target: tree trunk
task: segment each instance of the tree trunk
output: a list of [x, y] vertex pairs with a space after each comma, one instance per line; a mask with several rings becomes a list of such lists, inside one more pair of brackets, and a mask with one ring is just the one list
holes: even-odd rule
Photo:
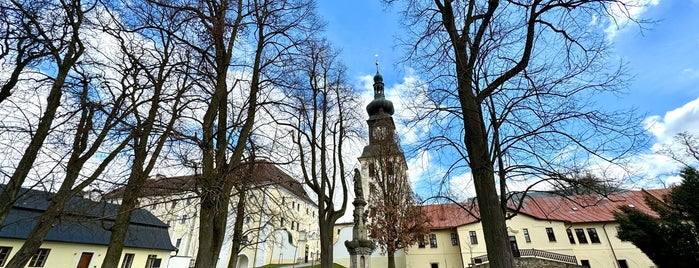
[[242, 242], [243, 224], [245, 217], [246, 195], [247, 197], [246, 191], [240, 191], [238, 194], [238, 202], [236, 205], [236, 217], [234, 225], [233, 236], [231, 243], [230, 259], [227, 268], [233, 268], [237, 267], [238, 255], [240, 251]]
[[388, 266], [386, 267], [391, 268], [396, 268], [395, 259], [395, 251], [389, 251], [387, 252]]
[[59, 106], [63, 90], [62, 88], [69, 70], [60, 71], [55, 81], [47, 98], [46, 110], [43, 114], [38, 126], [28, 146], [25, 150], [20, 161], [17, 166], [12, 176], [0, 195], [0, 228], [2, 228], [4, 221], [9, 213], [16, 199], [16, 196], [30, 171], [45, 140], [48, 135], [57, 110]]
[[41, 216], [27, 238], [22, 246], [7, 264], [6, 268], [23, 268], [41, 246], [47, 233], [49, 232], [57, 218], [62, 214], [65, 204], [75, 193], [69, 189], [65, 189], [64, 191], [59, 190], [50, 200], [49, 204], [45, 212]]
[[[4, 221], [12, 208], [20, 189], [31, 169], [43, 144], [51, 129], [56, 112], [60, 105], [66, 79], [71, 69], [82, 55], [84, 51], [84, 47], [81, 42], [79, 37], [78, 30], [81, 25], [83, 17], [83, 12], [80, 7], [75, 7], [74, 14], [75, 21], [68, 22], [74, 31], [66, 34], [70, 35], [70, 41], [64, 46], [54, 49], [61, 50], [65, 49], [64, 54], [58, 51], [51, 51], [54, 56], [58, 71], [54, 82], [50, 90], [47, 98], [46, 109], [43, 114], [27, 148], [26, 148], [9, 181], [0, 195], [0, 229], [2, 228]], [[67, 6], [64, 8], [70, 8], [75, 6]]]
[[320, 236], [320, 240], [321, 250], [320, 255], [321, 261], [320, 259], [321, 268], [333, 268], [333, 234], [334, 222], [330, 221], [327, 217], [322, 216], [322, 213], [319, 219]]
[[471, 90], [465, 90], [461, 89], [459, 93], [462, 106], [462, 111], [464, 115], [464, 122], [465, 134], [464, 139], [467, 147], [474, 183], [484, 234], [490, 267], [499, 268], [514, 268], [514, 260], [506, 231], [505, 217], [501, 208], [495, 185], [495, 179], [493, 171], [493, 166], [489, 156], [487, 142], [488, 137], [486, 132], [480, 107], [476, 101], [475, 95], [469, 94]]
[[195, 267], [200, 268], [215, 267], [219, 257], [222, 244], [225, 234], [227, 215], [229, 200], [228, 194], [226, 194], [218, 187], [208, 187], [210, 193], [201, 197], [200, 225], [199, 232], [199, 247], [195, 263]]
[[[140, 188], [147, 179], [147, 177], [141, 172], [134, 172], [131, 175], [126, 186], [114, 225], [110, 229], [111, 235], [109, 245], [102, 264], [101, 268], [117, 268], [120, 260], [124, 245], [125, 237], [129, 227], [132, 214], [138, 203], [139, 192]], [[137, 165], [135, 162], [133, 166]]]

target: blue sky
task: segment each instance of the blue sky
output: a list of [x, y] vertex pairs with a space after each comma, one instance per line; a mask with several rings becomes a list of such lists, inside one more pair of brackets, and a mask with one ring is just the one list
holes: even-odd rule
[[[667, 175], [678, 169], [668, 160], [653, 154], [653, 149], [668, 141], [678, 132], [687, 131], [699, 134], [699, 29], [699, 0], [628, 0], [633, 2], [644, 1], [650, 4], [638, 13], [641, 17], [654, 20], [654, 24], [645, 25], [646, 30], [633, 25], [619, 29], [613, 37], [612, 56], [622, 58], [628, 63], [629, 71], [634, 77], [624, 95], [606, 100], [602, 105], [613, 105], [620, 108], [634, 107], [646, 119], [638, 124], [645, 125], [652, 140], [647, 152], [638, 156], [637, 164], [644, 170], [648, 170], [647, 177], [665, 176], [666, 181], [677, 182], [677, 176]], [[404, 55], [394, 41], [402, 32], [398, 6], [386, 7], [378, 0], [357, 0], [353, 1], [319, 1], [318, 6], [320, 14], [328, 24], [326, 29], [328, 38], [342, 51], [342, 57], [348, 68], [348, 73], [356, 87], [366, 91], [365, 97], [367, 104], [371, 97], [369, 80], [374, 73], [375, 54], [379, 54], [380, 69], [387, 87], [387, 96], [400, 96], [394, 91], [414, 74], [409, 71], [410, 66], [396, 65]], [[429, 160], [430, 168], [410, 166], [413, 183], [417, 182], [432, 167], [440, 164], [434, 160]], [[468, 174], [463, 174], [464, 180], [468, 181]], [[631, 187], [646, 187], [644, 184]], [[460, 187], [468, 187], [467, 182]], [[401, 101], [393, 98], [394, 103]]]

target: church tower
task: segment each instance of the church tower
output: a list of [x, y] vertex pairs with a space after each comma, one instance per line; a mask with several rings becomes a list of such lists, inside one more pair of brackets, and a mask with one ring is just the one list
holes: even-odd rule
[[375, 181], [379, 178], [401, 178], [401, 182], [395, 181], [385, 182], [394, 185], [393, 183], [405, 183], [407, 167], [404, 155], [400, 148], [392, 116], [394, 112], [393, 103], [385, 98], [383, 78], [379, 72], [377, 62], [377, 72], [374, 78], [374, 99], [367, 105], [366, 110], [369, 116], [367, 122], [369, 130], [369, 144], [364, 147], [362, 154], [358, 159], [361, 165], [361, 171], [355, 169], [354, 184], [355, 189], [353, 239], [344, 243], [350, 255], [350, 268], [371, 268], [371, 255], [375, 248], [375, 243], [367, 237], [367, 216], [368, 212], [365, 207], [370, 200], [370, 181]]
[[362, 168], [361, 174], [364, 179], [362, 185], [364, 190], [364, 199], [368, 201], [369, 187], [369, 181], [374, 179], [382, 174], [387, 175], [391, 175], [395, 172], [404, 173], [395, 177], [406, 178], [407, 168], [406, 160], [403, 152], [399, 145], [399, 141], [392, 115], [394, 114], [393, 102], [385, 98], [383, 78], [379, 72], [377, 66], [377, 72], [374, 78], [374, 99], [367, 105], [366, 110], [369, 116], [367, 121], [369, 133], [369, 144], [364, 147], [362, 154], [358, 159]]

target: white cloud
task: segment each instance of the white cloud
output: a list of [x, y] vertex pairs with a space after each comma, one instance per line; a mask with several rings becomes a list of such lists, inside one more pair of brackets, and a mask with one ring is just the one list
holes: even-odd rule
[[697, 98], [680, 107], [670, 111], [666, 112], [664, 116], [654, 115], [649, 117], [644, 120], [644, 125], [647, 130], [652, 133], [659, 143], [665, 143], [671, 141], [672, 137], [681, 132], [693, 132], [699, 134], [699, 98]]
[[416, 189], [419, 181], [424, 180], [424, 177], [431, 165], [430, 160], [431, 159], [429, 151], [420, 151], [415, 158], [407, 159], [407, 164], [409, 168], [408, 171], [408, 176], [412, 185], [413, 189]]
[[608, 26], [604, 31], [607, 35], [608, 40], [614, 39], [618, 32], [630, 24], [632, 19], [638, 19], [648, 8], [659, 4], [660, 0], [624, 0], [618, 3], [613, 3], [607, 11], [609, 15], [608, 18], [609, 21]]
[[681, 78], [689, 80], [699, 79], [699, 70], [692, 68], [686, 68], [682, 70], [681, 74]]
[[[668, 186], [679, 183], [682, 179], [677, 175], [682, 167], [678, 162], [661, 153], [660, 150], [674, 143], [674, 137], [679, 133], [686, 132], [695, 136], [699, 136], [699, 97], [675, 109], [667, 112], [663, 115], [654, 115], [647, 118], [643, 122], [645, 127], [655, 139], [655, 143], [651, 147], [648, 153], [637, 156], [629, 166], [628, 169], [633, 170], [642, 175], [641, 179], [635, 182], [632, 188], [655, 188]], [[677, 148], [675, 151], [683, 150], [683, 148]]]
[[473, 177], [472, 173], [468, 172], [468, 173], [459, 174], [452, 177], [449, 182], [449, 189], [452, 195], [458, 200], [466, 200], [472, 198], [476, 196], [474, 187], [473, 182]]

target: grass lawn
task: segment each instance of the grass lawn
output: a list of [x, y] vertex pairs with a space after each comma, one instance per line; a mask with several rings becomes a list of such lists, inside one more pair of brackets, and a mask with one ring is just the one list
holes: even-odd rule
[[[334, 263], [333, 266], [333, 268], [345, 268], [344, 266]], [[318, 265], [310, 266], [307, 267], [311, 268], [319, 268], [321, 267], [319, 263]]]
[[[292, 264], [269, 264], [267, 265], [261, 266], [258, 268], [274, 268], [294, 265]], [[335, 263], [333, 264], [333, 268], [347, 268], [343, 266]], [[320, 268], [320, 264], [312, 266], [306, 266], [303, 268]]]
[[275, 268], [280, 267], [294, 265], [292, 264], [269, 264], [267, 265], [261, 266], [258, 268]]

